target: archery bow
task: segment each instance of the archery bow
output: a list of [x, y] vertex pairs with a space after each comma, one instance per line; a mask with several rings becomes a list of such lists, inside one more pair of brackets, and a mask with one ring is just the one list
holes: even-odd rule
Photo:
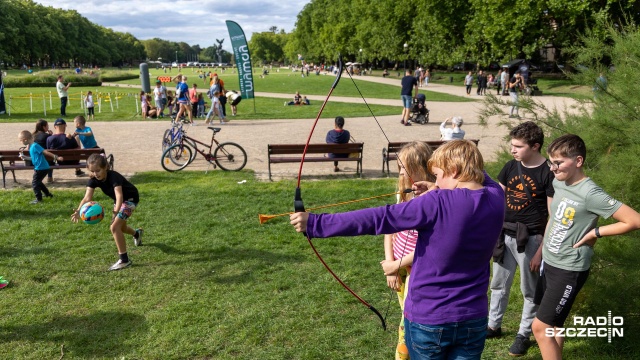
[[[295, 190], [294, 203], [294, 212], [305, 212], [304, 204], [301, 195], [301, 190], [300, 186], [302, 170], [307, 150], [312, 136], [316, 126], [325, 107], [335, 88], [341, 79], [343, 68], [341, 56], [339, 54], [338, 61], [338, 73], [334, 82], [327, 96], [324, 101], [314, 122], [310, 132], [302, 154], [298, 175], [297, 185]], [[348, 291], [365, 306], [375, 313], [381, 321], [383, 329], [386, 331], [386, 322], [378, 310], [359, 296], [338, 277], [327, 264], [318, 252], [306, 232], [303, 233], [316, 256], [333, 277], [337, 281]]]

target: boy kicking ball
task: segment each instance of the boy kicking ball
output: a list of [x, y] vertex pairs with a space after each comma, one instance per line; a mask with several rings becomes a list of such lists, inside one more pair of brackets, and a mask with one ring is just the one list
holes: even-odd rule
[[119, 173], [112, 170], [108, 170], [108, 163], [105, 157], [100, 154], [92, 154], [87, 161], [87, 166], [90, 176], [85, 195], [71, 217], [72, 222], [78, 222], [80, 209], [86, 203], [92, 200], [95, 188], [100, 188], [104, 194], [114, 200], [113, 215], [110, 229], [117, 247], [119, 256], [119, 260], [107, 270], [111, 271], [123, 269], [130, 266], [132, 263], [128, 257], [124, 234], [132, 235], [136, 246], [142, 246], [142, 240], [143, 230], [139, 228], [135, 230], [127, 225], [127, 220], [131, 217], [139, 202], [139, 196], [137, 188]]
[[[540, 299], [539, 307], [532, 328], [544, 360], [561, 359], [564, 337], [548, 335], [555, 334], [555, 328], [563, 327], [578, 293], [587, 280], [594, 251], [593, 246], [600, 237], [623, 234], [640, 228], [640, 214], [628, 206], [611, 197], [584, 174], [583, 167], [586, 156], [586, 147], [584, 141], [576, 135], [569, 134], [560, 137], [551, 143], [547, 150], [549, 157], [548, 164], [555, 177], [553, 184], [555, 192], [551, 206], [550, 218], [548, 222], [543, 245], [543, 257], [544, 261], [541, 293], [536, 294], [536, 300]], [[617, 222], [605, 226], [597, 227], [598, 217], [613, 217]]]

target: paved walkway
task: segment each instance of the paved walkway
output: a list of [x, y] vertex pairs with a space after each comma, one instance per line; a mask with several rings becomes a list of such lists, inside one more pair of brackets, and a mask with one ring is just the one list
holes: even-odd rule
[[[496, 159], [496, 151], [505, 144], [504, 137], [507, 133], [506, 128], [498, 125], [499, 119], [490, 119], [488, 127], [478, 125], [477, 114], [482, 102], [428, 102], [431, 120], [429, 124], [406, 127], [399, 124], [400, 115], [376, 117], [389, 140], [384, 136], [372, 117], [346, 119], [346, 127], [358, 142], [365, 142], [363, 168], [365, 177], [382, 177], [382, 150], [388, 141], [435, 140], [440, 139], [439, 126], [441, 121], [450, 116], [456, 115], [464, 117], [464, 128], [468, 139], [480, 139], [479, 147], [485, 159], [489, 161]], [[165, 121], [95, 122], [90, 124], [96, 135], [98, 144], [114, 154], [116, 170], [129, 175], [142, 171], [162, 170], [160, 162], [162, 136], [169, 123]], [[255, 171], [257, 179], [268, 180], [267, 144], [288, 143], [303, 143], [307, 137], [314, 119], [237, 120], [223, 126], [217, 138], [222, 141], [232, 141], [244, 146], [248, 155], [247, 168]], [[17, 135], [22, 130], [34, 130], [34, 123], [14, 123], [0, 124], [0, 149], [14, 149], [18, 147]], [[306, 163], [303, 173], [314, 177], [334, 176], [331, 163]], [[275, 179], [294, 179], [297, 173], [298, 164], [277, 164], [272, 166]], [[60, 170], [55, 172], [56, 186], [66, 186], [70, 184], [85, 183], [84, 179], [76, 180], [72, 170]], [[188, 135], [209, 143], [211, 134], [200, 119], [197, 126], [188, 128]], [[575, 103], [572, 99], [542, 96], [536, 99], [548, 106], [569, 106]], [[323, 143], [326, 132], [334, 126], [332, 121], [321, 121], [312, 138], [312, 142]], [[431, 83], [426, 89], [459, 96], [465, 88]], [[399, 85], [399, 80], [367, 76], [362, 76], [357, 79]], [[399, 106], [400, 99], [366, 99], [368, 103]], [[23, 187], [27, 187], [32, 173], [26, 171], [16, 172]], [[361, 103], [361, 98], [331, 97], [331, 101]], [[188, 169], [207, 169], [206, 164], [198, 155], [197, 160]], [[341, 166], [345, 171], [338, 176], [352, 176], [355, 172], [355, 166]], [[290, 94], [257, 93], [257, 96], [290, 98]], [[322, 101], [326, 97], [310, 95], [309, 99]], [[8, 180], [10, 186], [14, 181]]]

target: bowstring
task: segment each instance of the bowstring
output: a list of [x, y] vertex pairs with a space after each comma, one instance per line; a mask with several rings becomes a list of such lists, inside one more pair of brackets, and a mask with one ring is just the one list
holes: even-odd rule
[[[348, 75], [362, 99], [375, 121], [388, 143], [390, 143], [390, 140], [387, 135], [384, 131], [380, 123], [373, 112], [349, 71], [347, 70]], [[408, 170], [404, 164], [399, 156], [397, 151], [393, 151], [396, 155], [397, 160], [400, 166], [405, 170], [405, 174], [409, 177], [411, 184], [415, 184]], [[395, 290], [391, 290], [389, 298], [386, 311], [385, 310], [384, 321], [386, 321], [390, 307], [391, 301], [393, 297]], [[403, 256], [400, 259], [398, 267], [396, 271], [396, 277], [395, 282], [398, 283], [399, 277], [399, 272], [401, 268], [401, 264]], [[405, 241], [402, 252], [404, 255], [408, 241], [408, 237]], [[406, 282], [404, 286], [409, 286]], [[416, 230], [411, 230], [409, 231], [413, 232]]]

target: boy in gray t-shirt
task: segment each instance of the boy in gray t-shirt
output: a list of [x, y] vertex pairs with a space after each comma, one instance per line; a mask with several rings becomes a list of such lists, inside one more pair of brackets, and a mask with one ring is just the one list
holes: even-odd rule
[[[598, 238], [623, 234], [640, 228], [640, 214], [628, 206], [614, 199], [606, 193], [584, 174], [583, 167], [586, 156], [586, 147], [583, 140], [576, 135], [569, 134], [560, 137], [551, 143], [547, 150], [550, 159], [548, 164], [555, 177], [553, 184], [555, 192], [551, 206], [550, 218], [546, 228], [543, 246], [543, 258], [544, 262], [541, 292], [535, 295], [540, 304], [532, 328], [543, 358], [556, 359], [562, 358], [563, 336], [556, 336], [555, 328], [563, 326], [578, 293], [588, 278], [593, 252], [593, 246]], [[599, 216], [606, 218], [613, 217], [617, 222], [606, 226], [596, 227]]]

